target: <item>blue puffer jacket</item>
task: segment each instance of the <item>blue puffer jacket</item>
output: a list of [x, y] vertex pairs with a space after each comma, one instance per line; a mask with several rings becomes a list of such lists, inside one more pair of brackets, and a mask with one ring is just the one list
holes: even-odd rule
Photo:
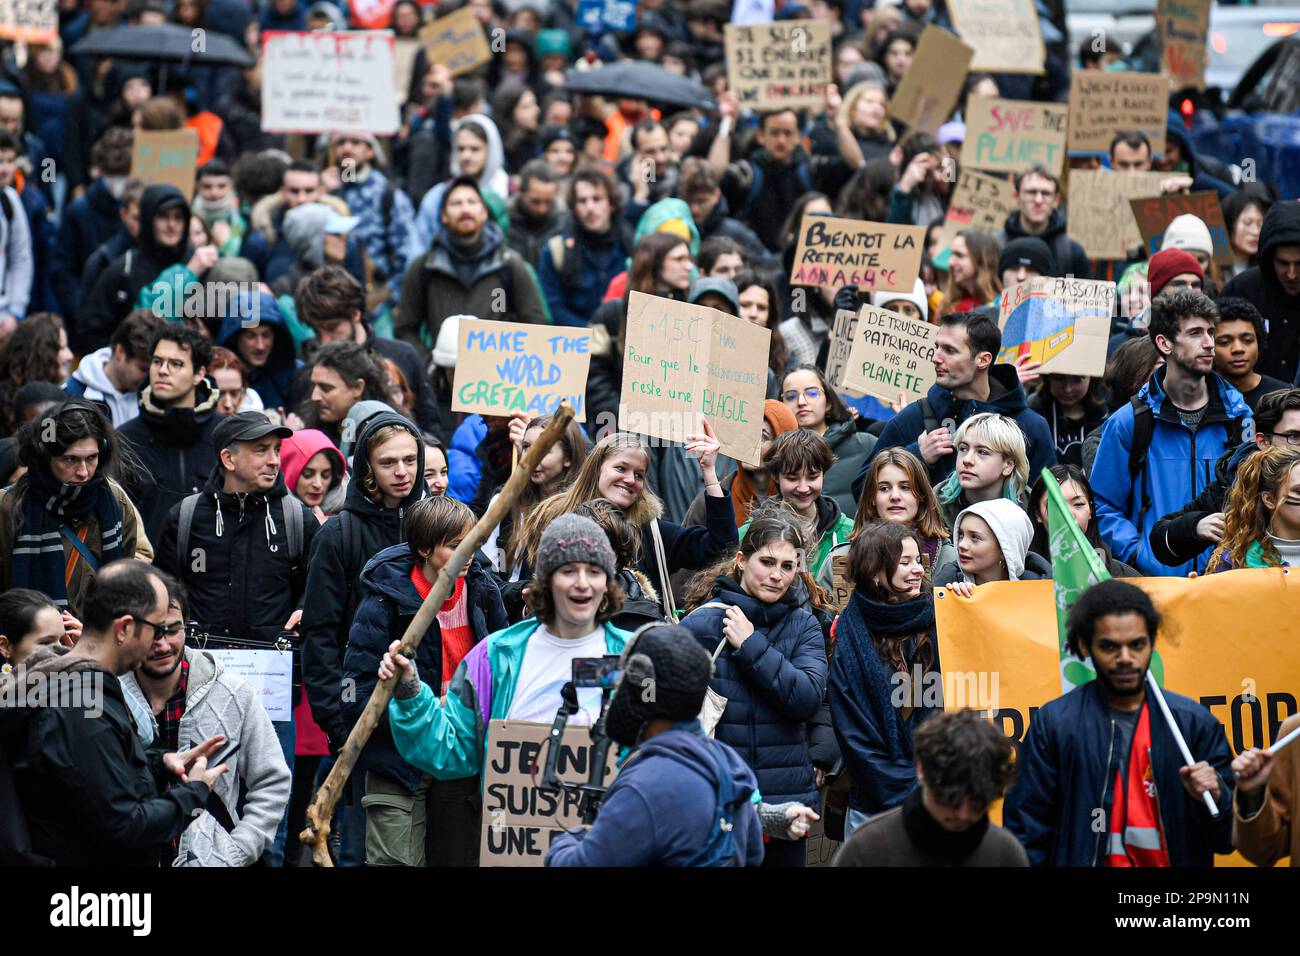
[[[992, 366], [989, 371], [990, 386], [997, 394], [986, 401], [956, 398], [950, 390], [937, 385], [930, 387], [927, 397], [938, 424], [952, 419], [951, 431], [954, 435], [958, 426], [973, 415], [986, 412], [998, 413], [1015, 420], [1025, 435], [1031, 476], [1038, 476], [1043, 468], [1056, 464], [1055, 442], [1046, 420], [1026, 405], [1025, 396], [1014, 367], [1004, 364]], [[889, 421], [881, 432], [873, 450], [862, 463], [852, 483], [853, 498], [860, 501], [867, 470], [874, 455], [888, 448], [901, 446], [921, 459], [918, 440], [925, 427], [923, 414], [918, 400], [910, 404]], [[930, 483], [937, 487], [954, 470], [955, 452], [929, 466]]]
[[[1035, 713], [1020, 752], [1018, 778], [1003, 807], [1003, 825], [1024, 845], [1032, 866], [1096, 866], [1104, 864], [1107, 835], [1094, 829], [1097, 808], [1109, 818], [1115, 773], [1128, 762], [1128, 754], [1115, 752], [1115, 724], [1093, 681], [1046, 704]], [[1156, 703], [1149, 700], [1152, 770], [1159, 799], [1160, 818], [1172, 867], [1213, 866], [1215, 853], [1232, 852], [1232, 756], [1222, 725], [1202, 704], [1165, 689], [1164, 696], [1195, 760], [1206, 760], [1219, 775], [1218, 821], [1211, 817], [1203, 800], [1193, 800], [1181, 784], [1181, 753]]]
[[466, 417], [453, 433], [450, 447], [447, 452], [449, 475], [448, 495], [467, 504], [475, 500], [482, 475], [483, 464], [477, 450], [487, 433], [487, 426], [482, 416], [475, 414]]
[[1230, 446], [1230, 420], [1240, 420], [1242, 434], [1253, 417], [1241, 394], [1216, 374], [1209, 375], [1209, 404], [1195, 434], [1183, 425], [1162, 387], [1166, 372], [1162, 366], [1138, 394], [1155, 416], [1154, 431], [1136, 487], [1130, 479], [1129, 462], [1134, 430], [1134, 411], [1131, 404], [1124, 405], [1105, 422], [1090, 478], [1095, 497], [1100, 536], [1116, 558], [1149, 576], [1185, 576], [1193, 570], [1202, 571], [1210, 545], [1193, 561], [1175, 566], [1164, 565], [1151, 550], [1150, 533], [1161, 517], [1181, 509], [1198, 496], [1214, 479], [1216, 461]]
[[580, 256], [577, 282], [566, 282], [564, 273], [557, 268], [549, 243], [542, 249], [538, 264], [537, 273], [542, 292], [550, 311], [554, 325], [582, 327], [590, 323], [611, 280], [626, 269], [632, 251], [626, 238], [621, 235], [604, 248], [576, 241], [571, 233], [565, 232], [565, 256]]
[[[734, 579], [719, 577], [710, 600], [739, 607], [756, 629], [738, 650], [727, 646], [718, 658], [710, 686], [729, 701], [715, 732], [716, 738], [734, 748], [754, 770], [764, 800], [772, 804], [795, 800], [820, 810], [812, 760], [808, 749], [806, 727], [818, 716], [826, 686], [828, 668], [822, 631], [814, 615], [798, 606], [797, 598], [790, 592], [781, 600], [768, 605], [745, 593]], [[712, 655], [722, 637], [724, 607], [701, 607], [681, 621]]]
[[[350, 727], [359, 718], [377, 682], [377, 667], [392, 641], [401, 638], [423, 602], [410, 579], [413, 563], [409, 545], [404, 543], [380, 550], [366, 565], [359, 578], [361, 599], [353, 620], [343, 664], [343, 679], [355, 681], [355, 693], [343, 699], [341, 711]], [[465, 579], [467, 611], [475, 643], [508, 625], [500, 593], [494, 577], [476, 563], [471, 563]], [[394, 745], [386, 708], [356, 765], [357, 772], [372, 770], [383, 774], [415, 792], [423, 772], [403, 759]], [[442, 688], [442, 647], [439, 627], [435, 619], [416, 651], [416, 664], [420, 679], [433, 688]]]

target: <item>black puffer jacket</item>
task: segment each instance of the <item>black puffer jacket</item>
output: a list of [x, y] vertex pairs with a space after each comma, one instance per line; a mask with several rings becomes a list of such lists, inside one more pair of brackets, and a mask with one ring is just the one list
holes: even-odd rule
[[121, 436], [127, 440], [142, 465], [136, 477], [123, 485], [140, 513], [150, 542], [158, 542], [170, 510], [186, 496], [199, 492], [217, 464], [217, 455], [212, 443], [212, 431], [222, 418], [215, 410], [220, 396], [205, 378], [197, 384], [194, 408], [164, 408], [153, 402], [152, 387], [145, 388], [140, 397], [141, 413], [118, 430]]
[[[744, 592], [734, 579], [719, 577], [710, 600], [739, 607], [754, 626], [756, 631], [736, 650], [728, 645], [719, 656], [710, 686], [729, 701], [714, 736], [735, 749], [755, 772], [765, 802], [797, 801], [820, 810], [812, 759], [807, 742], [807, 725], [816, 721], [822, 708], [828, 669], [822, 630], [815, 617], [799, 606], [800, 596], [792, 590], [776, 603], [766, 604]], [[722, 638], [723, 608], [700, 607], [681, 621], [712, 655]]]
[[[190, 619], [204, 624], [211, 632], [273, 641], [293, 612], [301, 606], [307, 579], [307, 557], [320, 524], [305, 504], [289, 496], [281, 474], [277, 475], [274, 486], [265, 493], [236, 494], [222, 489], [226, 471], [219, 462], [210, 474], [193, 517], [185, 560], [178, 553], [180, 503], [170, 509], [157, 544], [154, 564], [185, 583], [190, 598]], [[286, 497], [290, 506], [302, 510], [303, 550], [295, 560], [290, 551], [284, 513]]]
[[[56, 866], [158, 866], [164, 847], [179, 836], [208, 800], [210, 789], [201, 781], [182, 783], [164, 770], [159, 751], [146, 752], [139, 740], [118, 679], [93, 661], [69, 656], [61, 645], [40, 647], [25, 660], [27, 676], [65, 679], [80, 677], [102, 682], [102, 714], [84, 705], [0, 708], [0, 743], [11, 761], [17, 793], [27, 819], [34, 854], [52, 860]], [[0, 675], [0, 684], [15, 680], [14, 674]]]
[[[380, 551], [405, 540], [404, 518], [406, 510], [428, 493], [423, 479], [424, 449], [416, 425], [396, 413], [382, 413], [373, 417], [362, 431], [355, 448], [350, 473], [351, 479], [340, 514], [326, 523], [317, 534], [310, 555], [306, 588], [312, 599], [306, 603], [301, 624], [303, 678], [314, 717], [336, 749], [346, 737], [347, 725], [341, 710], [340, 692], [344, 654], [351, 624], [360, 597], [358, 577], [368, 561]], [[360, 489], [370, 473], [368, 454], [371, 439], [379, 429], [395, 424], [413, 433], [417, 444], [417, 465], [412, 488], [398, 508], [387, 508], [370, 500]]]
[[1289, 295], [1279, 281], [1275, 269], [1275, 258], [1281, 245], [1300, 245], [1300, 201], [1282, 201], [1274, 204], [1266, 214], [1261, 229], [1258, 258], [1259, 265], [1247, 269], [1227, 282], [1221, 291], [1221, 297], [1237, 296], [1246, 299], [1258, 309], [1264, 318], [1267, 335], [1267, 347], [1262, 349], [1255, 371], [1288, 382], [1296, 380], [1300, 356], [1300, 294]]

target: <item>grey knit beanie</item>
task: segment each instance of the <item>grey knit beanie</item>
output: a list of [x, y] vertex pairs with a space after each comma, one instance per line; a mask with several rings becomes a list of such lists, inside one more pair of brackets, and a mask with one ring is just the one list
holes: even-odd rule
[[558, 568], [568, 563], [581, 562], [598, 566], [604, 570], [608, 578], [613, 579], [616, 573], [616, 558], [603, 529], [589, 518], [571, 513], [566, 513], [550, 523], [543, 533], [538, 547], [536, 576], [544, 581]]

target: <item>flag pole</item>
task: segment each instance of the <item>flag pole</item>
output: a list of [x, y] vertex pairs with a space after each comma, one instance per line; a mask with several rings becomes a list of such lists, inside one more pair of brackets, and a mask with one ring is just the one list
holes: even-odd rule
[[[1185, 765], [1191, 766], [1196, 762], [1193, 758], [1182, 734], [1176, 722], [1153, 674], [1148, 670], [1146, 675], [1149, 689], [1155, 698], [1181, 752]], [[1211, 815], [1216, 819], [1221, 815], [1214, 799], [1208, 790], [1202, 792], [1202, 796]]]
[[1266, 749], [1268, 753], [1275, 755], [1282, 749], [1300, 737], [1300, 727], [1297, 727]]

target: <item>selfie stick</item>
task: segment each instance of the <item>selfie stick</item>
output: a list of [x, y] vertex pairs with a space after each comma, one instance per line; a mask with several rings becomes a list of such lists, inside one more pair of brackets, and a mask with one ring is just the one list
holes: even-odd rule
[[[1186, 765], [1191, 766], [1196, 762], [1193, 758], [1182, 734], [1152, 673], [1148, 669], [1147, 678], [1149, 688], [1156, 700], [1176, 741]], [[1217, 819], [1220, 815], [1217, 805], [1208, 790], [1201, 792], [1207, 807], [1213, 818]]]

